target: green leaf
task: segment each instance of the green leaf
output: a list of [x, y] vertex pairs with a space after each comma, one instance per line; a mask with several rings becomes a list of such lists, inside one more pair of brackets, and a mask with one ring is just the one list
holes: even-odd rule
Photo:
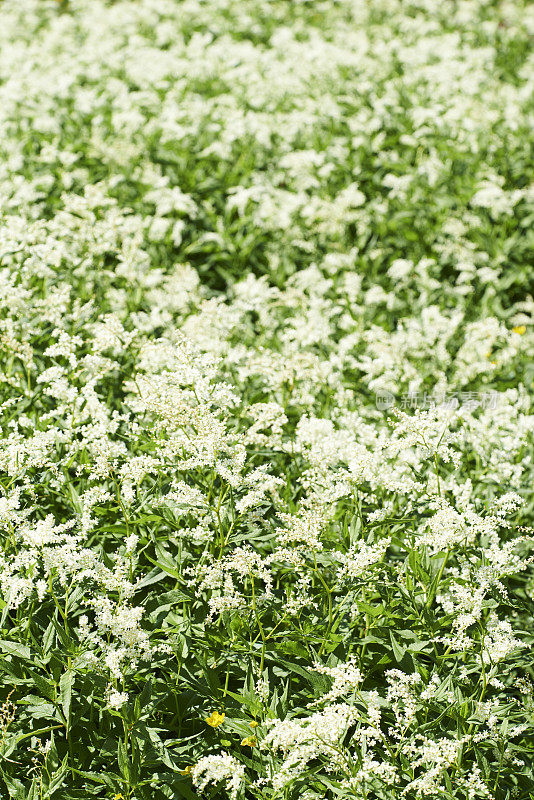
[[131, 773], [129, 760], [128, 758], [126, 746], [123, 741], [119, 739], [118, 744], [117, 756], [119, 768], [121, 773], [126, 781], [130, 782], [131, 778]]
[[50, 622], [47, 628], [43, 637], [43, 653], [46, 657], [50, 652], [53, 646], [55, 638], [55, 628], [52, 622]]
[[49, 700], [55, 700], [56, 696], [56, 690], [55, 685], [52, 681], [45, 678], [33, 669], [26, 667], [26, 671], [31, 677], [33, 683], [40, 693]]
[[165, 578], [167, 573], [164, 571], [158, 571], [157, 569], [153, 569], [139, 581], [135, 584], [135, 591], [145, 588], [159, 582]]
[[105, 785], [111, 789], [115, 788], [117, 783], [120, 779], [119, 776], [114, 773], [108, 773], [104, 772], [98, 773], [87, 771], [80, 771], [79, 774], [86, 779], [98, 784]]
[[26, 800], [27, 795], [24, 786], [21, 781], [15, 778], [11, 777], [4, 773], [3, 772], [2, 778], [8, 790], [10, 798], [13, 800]]
[[68, 755], [66, 755], [63, 760], [60, 768], [53, 776], [48, 786], [48, 793], [51, 797], [63, 784], [68, 770]]
[[0, 640], [0, 650], [8, 654], [13, 656], [17, 656], [26, 660], [31, 660], [31, 652], [29, 647], [18, 642], [13, 642], [6, 640]]
[[70, 712], [72, 696], [72, 690], [75, 678], [74, 671], [69, 670], [61, 676], [59, 684], [60, 690], [60, 700], [65, 720], [67, 724], [67, 730], [70, 726]]
[[403, 659], [405, 655], [407, 648], [400, 645], [396, 639], [391, 631], [389, 634], [394, 656], [397, 662], [400, 663]]

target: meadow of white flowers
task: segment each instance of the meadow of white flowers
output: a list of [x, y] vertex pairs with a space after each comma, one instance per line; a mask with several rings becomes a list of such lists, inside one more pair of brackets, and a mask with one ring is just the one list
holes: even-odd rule
[[512, 0], [0, 0], [0, 797], [16, 800], [246, 800], [532, 800], [534, 796], [534, 549], [533, 545], [534, 217], [534, 4]]

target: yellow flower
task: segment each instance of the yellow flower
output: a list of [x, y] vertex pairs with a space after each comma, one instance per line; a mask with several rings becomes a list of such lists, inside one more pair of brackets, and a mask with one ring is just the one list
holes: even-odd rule
[[526, 330], [526, 326], [525, 325], [521, 325], [513, 328], [513, 332], [518, 334], [521, 335], [525, 334]]
[[225, 713], [220, 713], [214, 710], [209, 717], [205, 720], [207, 724], [214, 728], [220, 726], [223, 722], [225, 718]]
[[242, 747], [243, 746], [247, 746], [254, 747], [257, 743], [257, 738], [254, 736], [248, 736], [250, 737], [245, 737], [241, 742]]
[[258, 726], [258, 722], [254, 720], [249, 722], [249, 726], [252, 728], [256, 728]]
[[179, 774], [184, 775], [184, 776], [189, 775], [192, 771], [193, 767], [190, 765], [183, 769], [179, 770]]
[[122, 793], [118, 793], [114, 795], [113, 800], [124, 800], [124, 797]]

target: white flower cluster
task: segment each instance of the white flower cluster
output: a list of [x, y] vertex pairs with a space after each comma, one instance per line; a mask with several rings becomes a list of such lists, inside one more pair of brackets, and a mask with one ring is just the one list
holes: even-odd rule
[[341, 742], [350, 725], [356, 721], [358, 714], [355, 708], [346, 704], [334, 704], [303, 719], [291, 719], [275, 721], [262, 743], [262, 747], [282, 751], [284, 757], [281, 765], [272, 776], [272, 784], [274, 789], [281, 789], [301, 774], [308, 764], [316, 758], [323, 757], [327, 759], [327, 771], [332, 772], [338, 770], [346, 771], [345, 757], [340, 751]]
[[191, 773], [193, 782], [199, 791], [203, 791], [208, 784], [218, 784], [223, 781], [230, 800], [236, 800], [244, 781], [245, 769], [234, 757], [225, 753], [220, 754], [205, 756], [200, 759], [194, 766]]
[[[530, 492], [534, 475], [532, 389], [534, 310], [529, 273], [534, 182], [527, 144], [531, 129], [533, 7], [522, 0], [433, 2], [429, 0], [305, 0], [2, 0], [0, 14], [0, 641], [4, 693], [13, 690], [17, 714], [1, 732], [6, 784], [17, 796], [55, 785], [68, 799], [88, 790], [80, 781], [107, 771], [102, 787], [134, 797], [137, 791], [175, 793], [174, 779], [229, 797], [326, 796], [488, 799], [500, 789], [525, 793], [529, 768], [505, 737], [529, 751], [530, 716], [514, 695], [523, 684], [534, 594]], [[49, 758], [62, 774], [37, 776], [32, 789], [18, 786], [26, 763], [19, 744], [38, 729], [50, 733]], [[204, 737], [198, 726], [208, 701], [213, 704]], [[177, 756], [196, 764], [179, 779]], [[122, 777], [107, 763], [113, 751]]]

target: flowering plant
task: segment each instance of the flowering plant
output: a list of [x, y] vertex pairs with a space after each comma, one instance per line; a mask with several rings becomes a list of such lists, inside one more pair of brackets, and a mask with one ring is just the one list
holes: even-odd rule
[[531, 151], [533, 6], [522, 0], [105, 0], [2, 0], [0, 21], [0, 793], [15, 800], [193, 800], [513, 800], [534, 800], [533, 545], [532, 531], [534, 307], [531, 282], [534, 175]]

